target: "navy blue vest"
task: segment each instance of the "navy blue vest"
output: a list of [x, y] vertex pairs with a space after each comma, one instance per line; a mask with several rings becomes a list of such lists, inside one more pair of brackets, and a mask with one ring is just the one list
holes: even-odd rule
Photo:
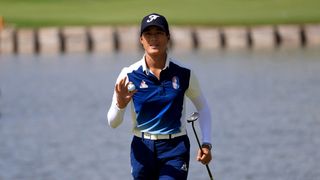
[[189, 86], [190, 76], [190, 70], [180, 66], [172, 62], [170, 62], [168, 67], [160, 72], [160, 80], [151, 73], [147, 73], [143, 71], [143, 67], [141, 66], [137, 69], [127, 74], [129, 79], [135, 86], [138, 91], [134, 94], [133, 99], [134, 108], [136, 113], [137, 129], [143, 132], [147, 132], [153, 134], [171, 134], [180, 132], [182, 111], [184, 102], [184, 95]]

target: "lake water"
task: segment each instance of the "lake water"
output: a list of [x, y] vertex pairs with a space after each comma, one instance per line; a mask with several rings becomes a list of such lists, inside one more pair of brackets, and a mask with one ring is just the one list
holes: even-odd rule
[[[0, 180], [108, 180], [131, 179], [129, 157], [129, 149], [131, 138], [131, 121], [127, 110], [125, 122], [117, 129], [112, 129], [106, 125], [106, 114], [109, 107], [115, 80], [122, 67], [140, 59], [141, 53], [133, 54], [110, 54], [56, 55], [52, 56], [38, 55], [24, 55], [0, 56]], [[317, 50], [301, 50], [262, 52], [245, 51], [241, 52], [205, 52], [173, 53], [173, 55], [195, 70], [213, 113], [213, 145], [214, 161], [210, 165], [216, 180], [320, 180], [320, 54]], [[205, 167], [195, 161], [197, 143], [192, 132], [189, 128], [192, 147], [189, 180], [204, 180], [208, 177]], [[195, 109], [189, 103], [187, 109], [189, 115]]]

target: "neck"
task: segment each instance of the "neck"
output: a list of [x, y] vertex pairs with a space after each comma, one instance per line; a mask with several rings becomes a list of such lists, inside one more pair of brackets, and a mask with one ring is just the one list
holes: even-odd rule
[[145, 58], [146, 56], [146, 62], [147, 66], [151, 69], [163, 69], [165, 67], [167, 55], [165, 52], [164, 54], [160, 55], [154, 56], [147, 54], [146, 54]]

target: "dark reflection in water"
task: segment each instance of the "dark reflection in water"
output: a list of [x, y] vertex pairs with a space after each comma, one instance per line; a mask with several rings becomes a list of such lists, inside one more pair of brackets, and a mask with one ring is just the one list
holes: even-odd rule
[[[116, 131], [105, 124], [107, 110], [110, 102], [115, 79], [123, 66], [130, 64], [140, 58], [140, 54], [120, 54], [98, 55], [87, 54], [81, 55], [32, 56], [0, 56], [0, 179], [47, 180], [75, 179], [79, 180], [130, 179], [129, 146], [131, 139], [131, 121], [127, 110], [127, 119]], [[320, 180], [320, 110], [320, 55], [317, 51], [305, 50], [296, 51], [256, 52], [230, 52], [208, 53], [203, 52], [175, 53], [177, 57], [196, 71], [213, 113], [214, 164], [210, 165], [217, 180], [265, 180], [269, 179], [278, 180], [288, 179], [293, 180]], [[192, 132], [190, 134], [192, 155], [189, 179], [209, 179], [205, 167], [195, 161], [196, 145]], [[193, 106], [187, 105], [188, 114], [194, 110]]]

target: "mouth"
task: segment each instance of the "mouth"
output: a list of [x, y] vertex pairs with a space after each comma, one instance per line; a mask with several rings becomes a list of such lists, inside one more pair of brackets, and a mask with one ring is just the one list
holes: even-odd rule
[[158, 49], [159, 47], [159, 45], [155, 44], [151, 45], [150, 44], [150, 48], [154, 49]]

